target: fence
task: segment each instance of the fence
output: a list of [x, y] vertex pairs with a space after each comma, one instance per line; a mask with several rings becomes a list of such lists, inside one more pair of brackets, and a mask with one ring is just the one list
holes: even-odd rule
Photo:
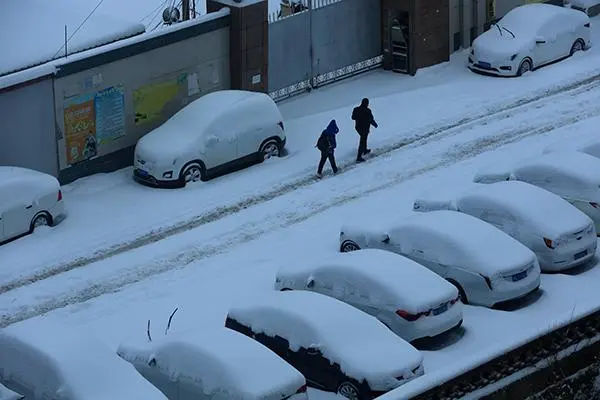
[[269, 19], [269, 94], [277, 101], [294, 95], [380, 66], [382, 62], [381, 27], [381, 3], [361, 0], [305, 0], [298, 11], [290, 15], [271, 15]]

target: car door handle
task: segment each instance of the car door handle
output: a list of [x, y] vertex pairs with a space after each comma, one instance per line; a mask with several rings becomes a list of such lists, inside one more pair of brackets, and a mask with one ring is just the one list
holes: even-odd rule
[[29, 205], [25, 207], [27, 209], [31, 209], [33, 206], [34, 205]]

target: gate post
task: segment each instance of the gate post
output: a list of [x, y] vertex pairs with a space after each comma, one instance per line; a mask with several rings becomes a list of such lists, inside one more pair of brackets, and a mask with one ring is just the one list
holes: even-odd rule
[[233, 0], [207, 0], [207, 13], [215, 12], [225, 7], [229, 7], [231, 15], [230, 36], [230, 47], [229, 56], [231, 89], [255, 91], [268, 93], [268, 51], [269, 47], [268, 40], [268, 2], [264, 0], [253, 1]]

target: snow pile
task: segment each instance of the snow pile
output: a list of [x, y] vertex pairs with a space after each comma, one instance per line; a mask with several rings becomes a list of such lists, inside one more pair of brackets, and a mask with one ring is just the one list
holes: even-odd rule
[[125, 343], [120, 345], [117, 352], [121, 357], [136, 366], [141, 365], [145, 367], [152, 363], [155, 369], [173, 381], [186, 382], [195, 385], [211, 398], [215, 396], [235, 400], [267, 398], [280, 393], [294, 394], [305, 382], [303, 375], [266, 347], [242, 334], [224, 327], [219, 329], [206, 329], [176, 333], [170, 333], [164, 337], [148, 342], [131, 344]]
[[0, 210], [25, 202], [30, 202], [42, 195], [48, 194], [54, 191], [58, 192], [60, 186], [56, 178], [48, 174], [37, 171], [19, 167], [4, 166], [0, 166]]
[[0, 400], [21, 400], [25, 397], [12, 391], [7, 388], [1, 384], [0, 385]]
[[228, 315], [239, 323], [251, 327], [253, 331], [273, 336], [277, 335], [288, 340], [291, 351], [297, 351], [301, 348], [318, 348], [324, 356], [332, 362], [338, 363], [345, 374], [359, 381], [365, 379], [373, 387], [390, 389], [399, 385], [398, 377], [415, 378], [413, 371], [422, 364], [423, 357], [417, 349], [393, 333], [375, 318], [353, 307], [333, 298], [307, 291], [274, 292], [265, 293], [241, 305], [231, 308]]
[[119, 357], [102, 343], [85, 333], [76, 333], [73, 329], [52, 324], [39, 324], [33, 327], [25, 323], [9, 326], [0, 331], [0, 379], [6, 382], [14, 380], [34, 389], [44, 398], [96, 399], [126, 400], [137, 399], [155, 399], [166, 400], [163, 394], [138, 374], [133, 367]]
[[[3, 22], [0, 26], [0, 37], [6, 38], [0, 42], [0, 53], [8, 56], [0, 58], [0, 76], [46, 62], [56, 58], [64, 57], [65, 25], [67, 26], [67, 37], [70, 37], [67, 44], [68, 55], [145, 32], [144, 24], [129, 22], [94, 12], [84, 24], [83, 22], [93, 9], [73, 3], [67, 6], [53, 2], [30, 0], [12, 1], [3, 8]], [[76, 30], [81, 25], [80, 30]]]
[[510, 272], [517, 268], [535, 261], [535, 254], [526, 247], [494, 226], [469, 215], [455, 211], [441, 210], [414, 214], [394, 226], [390, 231], [393, 240], [398, 243], [403, 254], [415, 254], [421, 257], [447, 265], [460, 266], [483, 274], [487, 276], [493, 276]]
[[346, 253], [336, 253], [330, 256], [326, 256], [318, 262], [308, 262], [288, 264], [277, 272], [278, 286], [302, 289], [310, 281], [334, 281], [337, 288], [343, 288], [338, 298], [343, 298], [348, 287], [355, 287], [366, 294], [374, 305], [381, 307], [394, 307], [403, 309], [414, 314], [438, 306], [457, 297], [458, 293], [457, 289], [447, 281], [423, 266], [401, 255], [384, 250], [374, 249], [365, 249]]

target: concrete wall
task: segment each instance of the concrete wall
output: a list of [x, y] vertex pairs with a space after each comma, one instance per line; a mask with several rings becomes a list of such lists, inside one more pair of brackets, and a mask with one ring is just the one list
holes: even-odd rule
[[[229, 20], [217, 19], [161, 36], [156, 43], [140, 43], [143, 47], [123, 51], [119, 54], [108, 54], [95, 60], [89, 59], [63, 66], [55, 80], [55, 113], [58, 132], [58, 162], [61, 181], [66, 182], [94, 173], [111, 171], [133, 164], [133, 149], [138, 139], [163, 122], [188, 103], [210, 91], [230, 88], [229, 57]], [[88, 131], [96, 140], [96, 151], [84, 151]]]
[[55, 123], [53, 108], [54, 101], [52, 80], [50, 76], [28, 84], [0, 91], [0, 165], [20, 166], [37, 170], [56, 176], [58, 171]]

